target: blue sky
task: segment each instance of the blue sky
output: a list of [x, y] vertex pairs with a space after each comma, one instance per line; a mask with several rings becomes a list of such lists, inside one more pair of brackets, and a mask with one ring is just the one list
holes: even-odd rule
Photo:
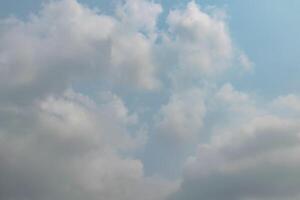
[[203, 0], [194, 1], [182, 0], [26, 0], [0, 0], [0, 199], [65, 200], [200, 200], [290, 200], [299, 199], [300, 170], [300, 56], [299, 0], [245, 0], [241, 1]]

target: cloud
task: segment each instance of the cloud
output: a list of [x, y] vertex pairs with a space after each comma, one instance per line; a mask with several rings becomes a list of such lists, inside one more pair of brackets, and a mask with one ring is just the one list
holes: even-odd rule
[[[199, 145], [198, 152], [196, 158], [191, 159], [187, 166], [186, 177], [185, 181], [182, 186], [182, 190], [175, 199], [181, 199], [185, 198], [194, 199], [202, 198], [209, 199], [267, 199], [274, 198], [281, 199], [296, 198], [299, 194], [296, 185], [299, 184], [298, 170], [299, 166], [298, 158], [299, 144], [299, 122], [287, 122], [284, 120], [271, 117], [267, 117], [254, 120], [251, 124], [256, 129], [248, 132], [236, 132], [234, 137], [230, 140], [223, 143], [219, 140], [207, 145]], [[276, 126], [272, 125], [277, 122]]]
[[138, 30], [142, 30], [145, 33], [152, 34], [156, 32], [157, 26], [156, 28], [157, 18], [162, 11], [162, 8], [160, 4], [157, 4], [149, 1], [139, 0], [128, 0], [124, 2], [124, 5], [119, 6], [116, 11], [116, 14], [120, 19], [125, 26]]
[[241, 66], [247, 71], [249, 71], [253, 69], [253, 65], [254, 65], [253, 63], [248, 57], [245, 53], [240, 53], [239, 57], [238, 59]]
[[[300, 132], [299, 118], [291, 117], [274, 113], [274, 108], [269, 110], [267, 106], [261, 105], [256, 105], [253, 111], [246, 115], [243, 109], [236, 110], [228, 109], [227, 112], [235, 112], [235, 115], [227, 115], [232, 118], [230, 123], [216, 127], [210, 141], [199, 144], [196, 155], [189, 158], [186, 162], [183, 181], [181, 187], [172, 199], [227, 199], [233, 200], [246, 199], [259, 199], [263, 200], [268, 199], [296, 199], [300, 196], [297, 186], [299, 183], [299, 175], [298, 171], [299, 165], [299, 158]], [[217, 94], [223, 101], [231, 102], [231, 107], [236, 105], [240, 108], [245, 107], [240, 102], [249, 102], [244, 105], [249, 104], [251, 96], [242, 94], [231, 87], [233, 86], [225, 85]]]
[[[1, 26], [0, 35], [1, 91], [8, 96], [21, 94], [24, 101], [26, 94], [29, 100], [31, 97], [42, 96], [48, 93], [62, 92], [65, 88], [76, 80], [84, 78], [100, 80], [103, 82], [127, 84], [133, 87], [147, 89], [152, 89], [158, 87], [159, 83], [155, 76], [155, 66], [152, 56], [152, 50], [153, 42], [143, 34], [138, 32], [143, 28], [139, 25], [134, 29], [130, 31], [126, 26], [123, 21], [134, 20], [138, 15], [135, 10], [129, 9], [121, 19], [114, 17], [100, 14], [93, 10], [80, 4], [74, 0], [64, 0], [49, 3], [45, 5], [41, 11], [36, 15], [32, 15], [28, 20], [24, 21], [16, 19], [1, 19]], [[137, 7], [142, 6], [153, 7], [153, 12], [150, 12], [146, 22], [138, 22], [146, 26], [149, 21], [151, 27], [155, 26], [156, 17], [160, 10], [158, 5], [142, 1], [133, 1], [126, 4], [124, 10], [128, 7]], [[130, 19], [126, 20], [130, 15]]]
[[136, 149], [143, 144], [138, 134], [128, 133], [128, 127], [134, 122], [123, 103], [115, 96], [107, 97], [107, 103], [97, 104], [87, 97], [69, 90], [61, 97], [50, 97], [38, 103], [27, 108], [21, 107], [7, 108], [1, 107], [1, 119], [5, 118], [6, 121], [1, 120], [0, 139], [0, 157], [1, 165], [0, 169], [1, 199], [80, 199], [84, 198], [91, 199], [107, 199], [111, 200], [122, 199], [164, 199], [177, 185], [159, 178], [151, 177], [145, 177], [143, 171], [143, 164], [138, 159], [122, 157], [119, 151], [126, 152]]
[[[150, 90], [159, 88], [162, 84], [158, 72], [169, 74], [177, 72], [160, 66], [161, 62], [179, 67], [188, 77], [197, 74], [193, 71], [197, 69], [199, 74], [216, 74], [229, 66], [234, 55], [233, 47], [226, 23], [223, 19], [206, 13], [194, 2], [189, 3], [185, 10], [171, 10], [167, 18], [168, 30], [157, 30], [157, 19], [162, 10], [160, 5], [152, 2], [140, 0], [132, 0], [126, 1], [117, 8], [113, 16], [102, 14], [79, 3], [75, 0], [62, 0], [45, 4], [38, 14], [33, 14], [26, 20], [22, 20], [11, 18], [1, 20], [0, 40], [1, 90], [8, 96], [16, 96], [21, 95], [24, 101], [26, 95], [29, 101], [35, 96], [41, 96], [51, 93], [63, 92], [65, 88], [75, 81], [90, 80], [96, 80], [102, 84], [111, 85], [118, 87], [136, 88]], [[249, 63], [244, 55], [242, 61]], [[171, 57], [162, 58], [162, 53]]]
[[299, 113], [300, 111], [300, 97], [294, 94], [290, 94], [286, 96], [280, 96], [275, 99], [272, 103], [273, 108], [281, 109], [281, 111], [286, 110], [290, 111], [288, 112], [292, 112]]
[[214, 95], [213, 99], [214, 99], [216, 105], [225, 109], [225, 111], [228, 115], [235, 116], [237, 116], [233, 118], [236, 122], [237, 118], [236, 117], [241, 118], [241, 116], [250, 118], [258, 114], [256, 113], [261, 112], [263, 111], [259, 111], [256, 107], [256, 103], [252, 96], [244, 92], [242, 92], [235, 90], [233, 86], [229, 83], [225, 83], [220, 89], [218, 89]]
[[233, 86], [229, 83], [227, 83], [218, 88], [212, 85], [202, 86], [182, 90], [172, 91], [171, 95], [167, 103], [163, 104], [155, 117], [155, 131], [158, 137], [174, 145], [191, 145], [200, 142], [202, 137], [206, 137], [206, 133], [210, 130], [206, 130], [211, 123], [212, 127], [216, 124], [220, 126], [224, 120], [227, 126], [230, 122], [234, 125], [240, 120], [250, 119], [254, 116], [264, 112], [257, 110], [255, 102], [249, 94], [235, 90]]
[[[224, 84], [209, 77], [218, 77], [238, 61], [242, 68], [250, 69], [254, 63], [235, 46], [231, 37], [224, 12], [202, 8], [192, 0], [185, 8], [169, 10], [164, 27], [157, 26], [159, 16], [163, 11], [160, 4], [144, 0], [129, 0], [120, 2], [111, 15], [104, 14], [81, 4], [75, 0], [59, 0], [45, 4], [39, 12], [25, 19], [8, 18], [0, 20], [0, 195], [1, 199], [23, 199], [44, 200], [61, 199], [152, 200], [178, 199], [236, 200], [245, 199], [292, 199], [300, 196], [298, 191], [299, 177], [299, 99], [297, 95], [280, 96], [271, 102], [260, 103], [253, 95], [235, 89], [230, 83]], [[137, 112], [138, 107], [148, 106], [152, 112]], [[88, 84], [93, 84], [96, 91], [89, 91]], [[184, 175], [180, 178], [181, 170], [184, 165]], [[166, 179], [170, 174], [174, 180]]]
[[202, 10], [194, 1], [193, 1], [188, 4], [186, 8], [182, 10], [172, 10], [168, 16], [167, 22], [168, 22], [171, 35], [173, 39], [170, 45], [175, 49], [175, 58], [178, 59], [178, 63], [183, 70], [187, 71], [195, 71], [203, 75], [213, 75], [220, 72], [228, 67], [233, 56], [233, 45], [228, 30], [227, 26], [224, 20], [213, 15], [210, 15]]
[[157, 137], [161, 137], [171, 141], [175, 145], [181, 143], [190, 143], [193, 141], [197, 141], [200, 132], [203, 125], [203, 121], [206, 111], [204, 100], [204, 96], [203, 92], [199, 89], [190, 89], [190, 90], [183, 92], [173, 94], [167, 104], [162, 106], [157, 117], [157, 133], [160, 135]]
[[[151, 90], [157, 88], [161, 82], [155, 76], [156, 68], [152, 53], [155, 40], [156, 19], [161, 10], [160, 5], [144, 1], [128, 1], [120, 7], [115, 17], [101, 14], [73, 0], [63, 0], [46, 3], [40, 11], [24, 20], [9, 18], [1, 20], [0, 39], [0, 149], [0, 199], [7, 199], [105, 199], [109, 200], [126, 199], [164, 199], [177, 188], [177, 183], [160, 177], [145, 176], [143, 163], [134, 156], [136, 150], [143, 147], [147, 140], [147, 131], [137, 123], [139, 119], [138, 115], [129, 111], [120, 97], [111, 91], [114, 87], [135, 88], [142, 90]], [[75, 83], [85, 84], [84, 80], [92, 81], [96, 84], [103, 84], [107, 93], [102, 93], [100, 99], [94, 100], [87, 96], [69, 89]], [[140, 17], [146, 13], [145, 19]]]

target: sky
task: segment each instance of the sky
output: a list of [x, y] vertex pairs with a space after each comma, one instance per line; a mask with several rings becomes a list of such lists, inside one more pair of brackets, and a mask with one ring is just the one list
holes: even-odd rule
[[299, 42], [300, 27], [296, 25], [300, 18], [299, 9], [300, 1], [261, 0], [228, 1], [224, 0], [154, 0], [30, 0], [26, 1], [0, 0], [0, 199], [7, 200], [83, 200], [200, 200], [299, 200], [300, 168], [300, 72]]

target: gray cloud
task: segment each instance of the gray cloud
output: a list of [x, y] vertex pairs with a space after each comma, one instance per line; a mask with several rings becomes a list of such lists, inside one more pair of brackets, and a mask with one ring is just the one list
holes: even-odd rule
[[145, 142], [139, 138], [139, 133], [135, 136], [129, 136], [127, 128], [134, 121], [127, 111], [120, 99], [114, 96], [108, 98], [107, 102], [97, 106], [88, 98], [76, 93], [68, 92], [62, 97], [50, 97], [28, 108], [16, 107], [1, 113], [1, 117], [5, 116], [9, 123], [2, 122], [0, 133], [0, 157], [1, 163], [0, 172], [0, 199], [80, 199], [84, 198], [91, 199], [147, 199], [163, 199], [176, 185], [165, 180], [153, 177], [144, 177], [143, 170], [143, 164], [138, 160], [121, 156], [118, 152], [134, 150]]
[[[229, 116], [233, 118], [232, 122], [215, 130], [215, 134], [212, 138], [210, 142], [201, 144], [198, 146], [196, 155], [188, 159], [185, 168], [185, 173], [181, 188], [172, 199], [209, 199], [213, 200], [222, 199], [234, 199], [238, 200], [243, 199], [296, 199], [300, 195], [298, 190], [299, 180], [298, 168], [300, 163], [298, 162], [300, 135], [299, 136], [300, 127], [298, 118], [277, 115], [273, 111], [266, 108], [254, 107], [260, 111], [249, 112], [247, 116], [244, 109], [234, 110], [231, 109], [237, 106], [241, 108], [250, 106], [250, 97], [240, 93], [225, 86], [218, 92], [218, 96], [227, 101], [228, 111], [237, 113]], [[243, 105], [240, 101], [244, 101]]]
[[[158, 87], [159, 83], [155, 76], [155, 67], [152, 56], [153, 38], [149, 37], [154, 30], [157, 15], [162, 11], [159, 5], [145, 1], [128, 1], [120, 9], [117, 17], [103, 15], [72, 0], [62, 0], [45, 4], [41, 11], [25, 20], [10, 18], [1, 20], [0, 47], [0, 146], [0, 199], [7, 199], [105, 199], [109, 200], [126, 199], [164, 199], [177, 185], [158, 177], [145, 177], [141, 161], [126, 155], [143, 146], [146, 141], [145, 131], [137, 125], [138, 117], [135, 113], [130, 114], [127, 108], [119, 97], [111, 92], [103, 93], [97, 102], [82, 94], [68, 89], [74, 82], [86, 80], [95, 80], [101, 83], [116, 84], [148, 90]], [[145, 8], [152, 10], [145, 17], [146, 21], [140, 20], [141, 12], [145, 14]], [[140, 33], [141, 30], [149, 32], [149, 35]], [[132, 22], [132, 26], [126, 25]]]
[[[185, 8], [171, 10], [167, 16], [166, 27], [159, 29], [157, 25], [158, 16], [164, 11], [159, 4], [144, 0], [127, 0], [119, 4], [111, 17], [72, 0], [62, 0], [48, 3], [37, 13], [24, 20], [9, 18], [0, 20], [0, 198], [18, 200], [28, 199], [39, 200], [61, 199], [152, 200], [181, 199], [236, 200], [297, 199], [300, 195], [298, 191], [299, 179], [299, 97], [293, 94], [279, 97], [271, 102], [260, 102], [250, 94], [235, 90], [229, 83], [220, 87], [212, 77], [218, 77], [238, 60], [244, 68], [250, 69], [253, 63], [232, 42], [224, 15], [214, 11], [209, 12], [192, 1]], [[77, 92], [76, 86], [84, 87], [88, 81], [97, 86], [97, 92]], [[147, 104], [152, 112], [137, 111], [134, 102], [142, 102], [139, 108]], [[147, 91], [149, 95], [158, 96], [155, 103], [143, 96]], [[177, 179], [170, 181], [164, 177], [171, 175]], [[149, 166], [153, 168], [150, 176], [146, 172]], [[130, 110], [125, 100], [130, 101]], [[181, 168], [185, 171], [180, 178]]]
[[127, 2], [126, 7], [135, 6], [135, 10], [127, 10], [123, 12], [120, 19], [113, 17], [100, 14], [80, 4], [74, 0], [65, 0], [46, 4], [38, 14], [30, 17], [27, 21], [23, 21], [16, 19], [5, 19], [1, 20], [0, 40], [1, 45], [0, 52], [1, 74], [1, 91], [5, 96], [22, 95], [22, 101], [25, 101], [25, 97], [30, 98], [47, 94], [61, 92], [75, 80], [79, 80], [83, 78], [96, 79], [107, 82], [127, 84], [133, 87], [148, 89], [152, 89], [159, 86], [159, 84], [155, 77], [155, 67], [152, 57], [152, 52], [153, 40], [138, 32], [149, 21], [152, 28], [155, 24], [156, 18], [160, 10], [160, 6], [150, 3], [146, 3], [149, 8], [153, 7], [153, 12], [150, 12], [146, 22], [135, 22], [142, 24], [131, 27], [127, 26], [126, 22], [140, 16], [135, 12], [143, 12], [139, 6], [145, 7], [145, 1]]
[[165, 105], [163, 105], [157, 117], [157, 132], [161, 137], [171, 141], [175, 146], [179, 143], [192, 143], [192, 141], [197, 141], [200, 132], [203, 125], [203, 121], [206, 111], [204, 100], [204, 96], [203, 92], [199, 89], [191, 89], [181, 93], [176, 93], [171, 96], [169, 102]]

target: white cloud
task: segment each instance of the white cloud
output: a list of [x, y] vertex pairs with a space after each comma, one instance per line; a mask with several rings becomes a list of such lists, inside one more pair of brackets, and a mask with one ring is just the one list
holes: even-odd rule
[[[253, 100], [251, 96], [234, 90], [231, 85], [224, 85], [217, 93], [218, 102], [224, 101], [229, 108], [226, 112], [234, 112], [234, 115], [230, 114], [224, 115], [230, 117], [230, 123], [224, 124], [216, 123], [213, 136], [211, 137], [211, 141], [199, 144], [196, 155], [189, 158], [186, 163], [185, 169], [185, 173], [181, 187], [172, 199], [228, 199], [232, 200], [247, 199], [276, 199], [280, 200], [287, 199], [295, 199], [300, 196], [297, 186], [299, 183], [299, 175], [298, 171], [299, 165], [300, 128], [299, 117], [290, 117], [274, 112], [274, 107], [269, 110], [269, 106], [253, 104]], [[245, 107], [251, 108], [252, 112], [245, 110]], [[231, 109], [237, 107], [241, 109]]]
[[[108, 82], [125, 88], [134, 87], [145, 90], [157, 88], [160, 83], [155, 76], [156, 67], [152, 55], [156, 19], [161, 10], [160, 5], [144, 1], [129, 1], [120, 7], [122, 13], [118, 17], [104, 15], [82, 5], [75, 0], [63, 0], [46, 3], [37, 15], [33, 15], [26, 20], [6, 19], [1, 20], [0, 39], [0, 144], [0, 184], [4, 186], [0, 192], [0, 199], [100, 199], [114, 200], [123, 199], [164, 199], [177, 187], [177, 183], [158, 177], [148, 177], [144, 175], [143, 163], [132, 155], [136, 150], [144, 145], [147, 138], [145, 129], [138, 124], [138, 116], [128, 110], [121, 98], [111, 92], [104, 94], [100, 100], [100, 104], [79, 93], [66, 89], [75, 82], [87, 79], [102, 83]], [[140, 17], [147, 12], [147, 18]], [[104, 90], [111, 90], [110, 86]]]
[[[283, 199], [299, 195], [295, 186], [300, 183], [291, 177], [297, 177], [299, 134], [299, 120], [276, 115], [265, 108], [261, 109], [249, 94], [237, 91], [229, 83], [219, 88], [206, 88], [205, 84], [214, 85], [208, 77], [217, 75], [233, 65], [234, 60], [238, 59], [241, 65], [248, 69], [253, 65], [245, 54], [238, 53], [231, 39], [223, 12], [219, 10], [206, 11], [192, 1], [183, 9], [171, 10], [167, 17], [166, 27], [159, 30], [157, 20], [162, 8], [160, 4], [144, 0], [124, 0], [111, 16], [102, 14], [73, 0], [60, 0], [45, 4], [39, 13], [24, 20], [9, 18], [0, 21], [0, 183], [0, 199], [23, 199], [44, 200], [61, 199], [150, 200], [165, 200], [178, 188], [178, 181], [170, 181], [158, 176], [146, 176], [143, 163], [152, 158], [140, 160], [136, 157], [137, 151], [144, 147], [154, 148], [154, 153], [150, 150], [150, 157], [162, 161], [156, 165], [170, 171], [174, 168], [180, 168], [193, 147], [200, 143], [197, 154], [189, 159], [181, 188], [175, 195], [177, 199], [215, 199], [276, 198], [282, 195]], [[84, 89], [85, 79], [100, 87], [101, 96], [94, 99], [69, 89], [78, 86]], [[274, 106], [298, 110], [299, 98], [292, 95], [274, 100]], [[135, 112], [134, 102], [146, 101], [155, 114], [141, 118]], [[145, 91], [156, 89], [165, 84], [160, 91], [145, 95]], [[212, 141], [205, 143], [200, 139], [209, 136], [213, 133]], [[132, 109], [128, 109], [123, 99], [130, 101]], [[154, 103], [147, 99], [150, 95], [156, 95]], [[203, 80], [204, 85], [198, 86], [198, 78]], [[194, 86], [188, 87], [184, 81], [190, 81]], [[274, 187], [278, 192], [270, 193]], [[181, 170], [173, 169], [176, 174]], [[169, 84], [170, 75], [173, 83]]]
[[239, 62], [243, 68], [247, 71], [249, 71], [253, 69], [253, 65], [254, 65], [253, 63], [245, 53], [240, 53], [239, 58], [238, 57]]
[[143, 34], [137, 33], [129, 35], [125, 32], [121, 32], [113, 36], [112, 44], [111, 49], [111, 66], [110, 75], [111, 79], [115, 82], [119, 84], [126, 84], [130, 83], [130, 85], [136, 87], [140, 89], [153, 89], [158, 88], [160, 83], [155, 76], [155, 70], [156, 66], [152, 60], [152, 43]]
[[293, 112], [299, 113], [300, 111], [300, 97], [294, 94], [290, 94], [286, 96], [280, 96], [275, 99], [272, 103], [273, 108], [277, 108], [287, 110], [290, 112], [292, 111]]
[[190, 90], [183, 92], [173, 94], [170, 98], [169, 102], [161, 107], [160, 111], [157, 117], [157, 133], [161, 136], [167, 139], [172, 141], [175, 145], [178, 143], [190, 143], [194, 141], [197, 141], [201, 131], [206, 110], [204, 102], [204, 95], [202, 90], [198, 89], [190, 89]]
[[128, 132], [132, 119], [122, 101], [116, 95], [111, 95], [106, 98], [107, 103], [98, 105], [87, 97], [69, 90], [63, 97], [50, 97], [28, 108], [20, 107], [1, 113], [1, 119], [5, 116], [9, 123], [1, 120], [0, 139], [0, 159], [1, 163], [0, 183], [5, 186], [1, 188], [0, 199], [83, 199], [81, 198], [114, 200], [121, 199], [163, 199], [176, 188], [176, 184], [159, 178], [144, 176], [143, 165], [139, 160], [133, 158], [121, 156], [119, 152], [133, 150], [145, 142]]
[[[157, 19], [162, 10], [160, 5], [149, 1], [139, 0], [127, 0], [116, 9], [116, 16], [110, 16], [102, 14], [80, 4], [75, 0], [63, 0], [45, 4], [42, 10], [37, 14], [31, 16], [28, 20], [8, 19], [1, 20], [0, 41], [1, 89], [9, 95], [17, 95], [21, 92], [23, 96], [45, 95], [49, 92], [55, 93], [63, 91], [69, 85], [75, 81], [85, 78], [97, 80], [120, 87], [130, 87], [142, 89], [157, 89], [161, 84], [157, 72], [174, 73], [165, 67], [158, 68], [160, 62], [176, 64], [187, 77], [197, 74], [203, 75], [208, 74], [214, 75], [228, 67], [234, 57], [233, 46], [227, 28], [226, 21], [216, 15], [206, 13], [194, 2], [189, 3], [186, 9], [170, 11], [167, 21], [170, 31], [158, 30], [157, 25]], [[169, 61], [161, 61], [162, 53], [171, 57], [165, 56]], [[242, 56], [243, 63], [249, 63], [246, 56]], [[157, 43], [157, 39], [162, 39], [163, 43]], [[164, 41], [163, 34], [169, 39]]]
[[228, 84], [223, 85], [217, 93], [216, 95], [218, 99], [219, 99], [224, 102], [236, 104], [237, 103], [247, 103], [249, 99], [248, 95], [245, 93], [240, 92], [235, 90], [231, 84], [227, 83]]
[[191, 1], [184, 10], [175, 10], [171, 11], [168, 17], [168, 23], [170, 27], [171, 37], [174, 38], [171, 43], [172, 48], [176, 49], [176, 57], [181, 68], [187, 71], [194, 71], [199, 73], [202, 75], [209, 75], [221, 72], [223, 70], [228, 67], [233, 56], [233, 47], [226, 23], [222, 18], [214, 17], [214, 15], [210, 15], [205, 12], [193, 1]]
[[217, 104], [224, 107], [230, 115], [238, 115], [240, 118], [242, 114], [245, 118], [246, 116], [251, 117], [262, 111], [258, 111], [256, 107], [255, 102], [252, 96], [248, 94], [243, 92], [238, 91], [235, 89], [233, 87], [230, 83], [226, 83], [217, 91], [213, 98], [215, 98], [216, 104]]
[[[113, 17], [100, 14], [80, 4], [75, 0], [64, 0], [46, 4], [40, 12], [36, 15], [32, 15], [27, 21], [23, 21], [15, 19], [7, 19], [1, 20], [0, 40], [1, 46], [0, 51], [1, 69], [1, 90], [11, 95], [27, 93], [41, 95], [50, 92], [64, 91], [67, 86], [75, 80], [79, 80], [85, 77], [96, 79], [104, 80], [108, 82], [127, 84], [133, 87], [145, 89], [152, 89], [158, 86], [158, 82], [155, 76], [155, 67], [152, 55], [152, 48], [153, 42], [141, 33], [139, 33], [140, 29], [129, 32], [125, 29], [126, 25], [123, 21]], [[155, 26], [156, 17], [160, 10], [158, 5], [143, 1], [133, 2], [137, 6], [146, 4], [149, 7], [153, 6], [153, 12], [149, 13], [150, 27]], [[134, 14], [129, 20], [134, 20], [135, 17], [140, 17]], [[147, 25], [148, 20], [142, 23]]]
[[226, 136], [217, 137], [209, 144], [199, 146], [196, 157], [190, 160], [187, 166], [185, 180], [182, 186], [182, 190], [175, 199], [181, 199], [185, 198], [196, 199], [202, 198], [209, 199], [267, 199], [273, 198], [284, 199], [300, 196], [298, 190], [295, 186], [299, 184], [298, 168], [299, 168], [299, 121], [282, 119], [273, 116], [257, 117], [245, 125], [236, 130], [232, 130], [231, 134]]
[[141, 0], [126, 0], [124, 5], [119, 6], [116, 11], [116, 14], [127, 28], [132, 28], [135, 30], [141, 30], [146, 33], [147, 33], [147, 36], [151, 36], [151, 34], [155, 34], [156, 28], [157, 18], [162, 11], [162, 8], [160, 4], [157, 4], [153, 2]]

